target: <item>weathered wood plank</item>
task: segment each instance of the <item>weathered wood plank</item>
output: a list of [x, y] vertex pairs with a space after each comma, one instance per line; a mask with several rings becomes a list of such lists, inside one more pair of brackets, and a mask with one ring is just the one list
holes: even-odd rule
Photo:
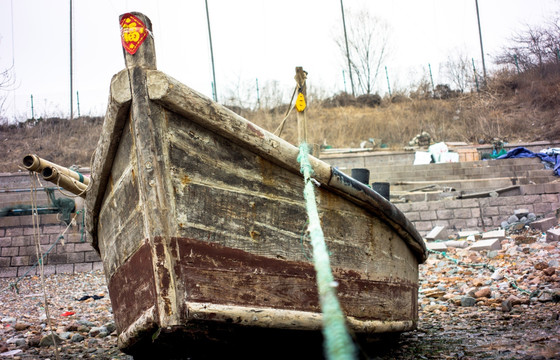
[[109, 102], [100, 138], [97, 145], [91, 170], [92, 178], [92, 183], [86, 197], [86, 228], [94, 248], [99, 251], [97, 232], [99, 213], [108, 182], [113, 160], [116, 154], [124, 124], [128, 116], [131, 100], [131, 92], [129, 79], [127, 70], [123, 70], [114, 76], [111, 81]]

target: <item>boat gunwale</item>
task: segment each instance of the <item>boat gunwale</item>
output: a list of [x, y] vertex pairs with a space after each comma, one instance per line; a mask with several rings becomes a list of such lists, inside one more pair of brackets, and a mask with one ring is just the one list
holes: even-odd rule
[[[283, 168], [301, 176], [300, 166], [297, 160], [299, 148], [244, 118], [176, 80], [161, 71], [142, 69], [147, 79], [149, 99], [172, 112], [176, 113], [219, 135], [224, 137]], [[87, 198], [87, 229], [94, 248], [99, 251], [97, 232], [100, 210], [112, 165], [127, 116], [132, 100], [132, 91], [128, 77], [128, 69], [124, 69], [113, 77], [111, 84], [108, 108], [101, 135], [95, 155], [92, 170], [94, 182]], [[314, 178], [322, 186], [367, 209], [397, 232], [414, 254], [420, 264], [427, 259], [426, 246], [421, 236], [412, 224], [397, 207], [367, 186], [348, 176], [325, 162], [310, 155], [310, 162], [314, 171]]]

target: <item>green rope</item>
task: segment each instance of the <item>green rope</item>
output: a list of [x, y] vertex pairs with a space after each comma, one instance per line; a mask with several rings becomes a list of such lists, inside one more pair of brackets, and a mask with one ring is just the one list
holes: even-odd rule
[[324, 347], [327, 359], [356, 359], [356, 350], [351, 338], [346, 328], [345, 317], [340, 306], [336, 292], [337, 284], [332, 274], [329, 257], [320, 223], [313, 185], [311, 178], [313, 170], [308, 158], [309, 148], [306, 143], [301, 143], [298, 158], [305, 181], [304, 195], [308, 217], [309, 225], [308, 229], [313, 249], [313, 256], [320, 302], [321, 308], [323, 315], [323, 327]]

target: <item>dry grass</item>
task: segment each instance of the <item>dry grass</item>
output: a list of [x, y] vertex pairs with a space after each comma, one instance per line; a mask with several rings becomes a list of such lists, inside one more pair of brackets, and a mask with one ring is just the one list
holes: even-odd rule
[[[506, 72], [495, 74], [482, 93], [468, 94], [445, 100], [429, 98], [407, 99], [395, 103], [385, 98], [380, 105], [374, 108], [353, 106], [331, 107], [328, 101], [313, 101], [308, 105], [307, 118], [311, 143], [330, 145], [334, 147], [358, 147], [362, 141], [374, 138], [377, 144], [384, 144], [393, 149], [401, 148], [422, 131], [427, 131], [434, 141], [461, 141], [473, 143], [489, 143], [494, 138], [500, 138], [510, 142], [560, 139], [560, 65], [554, 65], [540, 71], [518, 75]], [[88, 167], [100, 133], [102, 118], [82, 118], [71, 121], [56, 118], [35, 122], [28, 122], [19, 126], [0, 125], [0, 137], [2, 153], [0, 160], [1, 172], [17, 171], [24, 154], [33, 153], [64, 166], [79, 165]], [[277, 110], [240, 111], [244, 117], [270, 131], [275, 131], [284, 116], [285, 106], [283, 111]], [[297, 140], [295, 113], [292, 113], [281, 136], [288, 141], [295, 144]]]
[[33, 120], [19, 126], [11, 125], [0, 125], [0, 140], [2, 144], [3, 155], [0, 159], [0, 172], [16, 172], [21, 164], [24, 156], [30, 153], [34, 153], [48, 160], [67, 167], [74, 165], [86, 167], [90, 166], [91, 157], [96, 146], [101, 129], [103, 119], [99, 117], [91, 118], [87, 116], [70, 121], [65, 119], [55, 118], [33, 122]]

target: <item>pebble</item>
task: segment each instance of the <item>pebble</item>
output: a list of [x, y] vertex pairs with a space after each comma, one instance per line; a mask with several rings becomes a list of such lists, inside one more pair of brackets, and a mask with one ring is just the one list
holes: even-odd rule
[[[130, 356], [121, 352], [117, 346], [117, 338], [114, 334], [115, 326], [109, 296], [99, 297], [108, 293], [105, 277], [102, 270], [88, 273], [47, 275], [45, 279], [49, 303], [51, 323], [61, 346], [61, 359], [87, 359], [92, 358], [122, 360], [133, 360]], [[51, 337], [47, 336], [50, 332], [44, 309], [41, 283], [39, 277], [29, 276], [20, 281], [18, 285], [20, 294], [10, 291], [8, 285], [15, 279], [0, 279], [0, 353], [18, 350], [14, 356], [0, 357], [0, 359], [56, 359]], [[89, 299], [85, 301], [76, 301], [85, 295], [99, 295], [97, 299]], [[88, 336], [92, 328], [100, 329], [95, 338]], [[76, 312], [70, 316], [61, 316], [69, 312]], [[86, 344], [86, 339], [94, 341]]]
[[491, 294], [491, 289], [487, 287], [485, 287], [475, 292], [474, 297], [478, 299], [479, 298], [490, 298]]
[[466, 307], [471, 307], [476, 305], [476, 300], [474, 297], [468, 296], [466, 296], [461, 298], [461, 306]]

